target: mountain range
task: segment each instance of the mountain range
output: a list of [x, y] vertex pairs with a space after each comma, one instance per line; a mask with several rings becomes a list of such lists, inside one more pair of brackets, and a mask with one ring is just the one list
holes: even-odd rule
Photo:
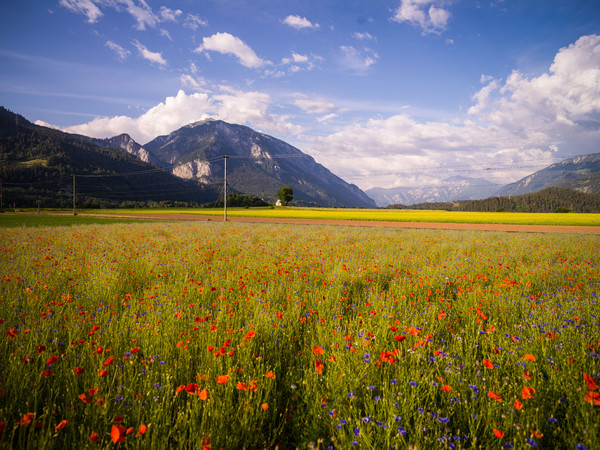
[[4, 200], [9, 204], [17, 200], [33, 204], [42, 197], [46, 201], [52, 198], [55, 205], [66, 206], [73, 197], [71, 179], [76, 174], [76, 195], [96, 206], [122, 204], [131, 201], [215, 203], [222, 196], [224, 176], [224, 156], [228, 156], [227, 179], [228, 193], [243, 194], [274, 202], [281, 187], [287, 185], [293, 189], [295, 204], [316, 205], [331, 207], [376, 207], [375, 203], [355, 185], [349, 184], [296, 148], [280, 140], [255, 131], [247, 127], [216, 120], [207, 120], [185, 126], [165, 136], [159, 136], [142, 147], [125, 133], [105, 140], [65, 133], [61, 131], [33, 124], [21, 116], [0, 107], [0, 180], [3, 180]]
[[584, 193], [595, 194], [600, 194], [600, 153], [576, 156], [551, 165], [512, 183], [498, 189], [498, 186], [484, 179], [478, 178], [470, 178], [458, 176], [444, 179], [441, 186], [421, 187], [374, 188], [364, 191], [381, 207], [400, 204], [405, 205], [412, 205], [424, 203], [439, 203], [466, 200], [479, 200], [492, 197], [518, 196], [528, 194], [555, 187], [569, 189]]
[[105, 140], [72, 134], [33, 124], [21, 116], [0, 107], [0, 176], [5, 204], [18, 200], [31, 204], [40, 199], [51, 200], [54, 206], [65, 206], [73, 201], [72, 176], [77, 178], [77, 196], [91, 206], [127, 206], [128, 202], [161, 202], [166, 205], [181, 202], [200, 204], [215, 203], [223, 194], [224, 160], [227, 155], [227, 179], [228, 193], [242, 194], [274, 203], [279, 188], [286, 185], [293, 189], [295, 204], [334, 207], [367, 207], [476, 200], [501, 196], [518, 196], [553, 187], [569, 189], [591, 194], [600, 194], [600, 153], [573, 157], [547, 167], [501, 189], [484, 179], [460, 177], [447, 178], [440, 186], [425, 187], [375, 188], [363, 192], [357, 186], [347, 183], [298, 149], [280, 140], [241, 125], [230, 124], [220, 120], [206, 120], [193, 123], [141, 145], [125, 133]]

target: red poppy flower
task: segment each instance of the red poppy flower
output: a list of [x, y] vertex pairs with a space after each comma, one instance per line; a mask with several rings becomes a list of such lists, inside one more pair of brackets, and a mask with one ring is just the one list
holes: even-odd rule
[[195, 383], [189, 383], [186, 387], [185, 389], [188, 394], [192, 394], [199, 390], [199, 385]]
[[112, 442], [116, 444], [116, 443], [123, 442], [126, 440], [125, 434], [126, 428], [121, 426], [116, 425], [112, 425], [111, 432], [111, 438]]
[[524, 357], [525, 359], [533, 362], [537, 360], [536, 359], [535, 356], [530, 354], [528, 354], [524, 355]]
[[313, 347], [312, 350], [314, 355], [320, 355], [324, 354], [324, 349], [320, 346], [315, 346], [317, 347]]
[[139, 427], [138, 432], [137, 432], [135, 437], [137, 437], [146, 433], [148, 427], [146, 425], [142, 424]]
[[66, 420], [62, 420], [55, 428], [55, 432], [56, 432], [67, 427], [68, 423], [68, 421]]
[[15, 424], [20, 425], [22, 426], [30, 424], [33, 420], [34, 416], [34, 413], [30, 412], [29, 413], [23, 414], [23, 418]]
[[229, 381], [230, 377], [229, 375], [219, 375], [221, 376], [217, 376], [216, 381], [217, 383], [221, 384], [225, 384]]
[[452, 391], [452, 390], [451, 386], [450, 386], [446, 384], [441, 387], [441, 390], [446, 393], [448, 393]]
[[395, 338], [394, 339], [399, 342], [405, 341], [406, 337], [402, 335], [397, 335], [393, 337]]
[[533, 393], [534, 395], [536, 391], [535, 390], [533, 387], [525, 386], [521, 391], [523, 400], [524, 399], [528, 399], [533, 398]]
[[181, 385], [177, 387], [175, 393], [177, 394], [182, 391], [186, 389], [186, 386], [185, 385]]
[[249, 330], [244, 338], [245, 341], [250, 341], [255, 335], [256, 334], [255, 331], [251, 330], [250, 331]]
[[523, 408], [523, 404], [519, 400], [515, 400], [514, 405], [515, 409], [520, 410]]
[[584, 396], [584, 401], [589, 403], [593, 405], [600, 405], [600, 393], [595, 391], [587, 391], [585, 398]]
[[44, 345], [39, 345], [36, 347], [38, 354], [40, 354], [47, 349], [46, 348]]
[[112, 357], [107, 358], [107, 360], [103, 362], [103, 366], [106, 367], [110, 365], [114, 361], [114, 357], [110, 356]]
[[268, 378], [275, 379], [276, 377], [276, 376], [273, 372], [269, 371], [264, 375]]
[[97, 442], [95, 441], [99, 440], [99, 436], [96, 432], [92, 432], [89, 438], [91, 442]]
[[78, 396], [82, 402], [84, 404], [91, 403], [92, 399], [87, 397], [86, 394], [82, 393], [83, 394], [79, 394]]
[[270, 407], [269, 406], [267, 403], [263, 403], [261, 406], [261, 408], [264, 410], [266, 410]]
[[322, 363], [320, 359], [315, 362], [315, 371], [316, 369], [317, 373], [322, 374], [323, 368], [324, 370], [324, 366]]
[[592, 391], [600, 389], [599, 388], [599, 387], [593, 378], [587, 374], [588, 373], [583, 372], [585, 382], [588, 390]]
[[246, 391], [248, 388], [247, 384], [242, 382], [238, 382], [236, 387], [239, 391], [240, 390]]
[[504, 437], [504, 432], [501, 431], [494, 428], [493, 430], [494, 434], [497, 438], [501, 438]]
[[76, 375], [80, 375], [84, 373], [84, 369], [78, 366], [79, 367], [74, 368], [73, 371]]
[[492, 369], [494, 368], [494, 364], [489, 360], [485, 359], [484, 358], [483, 363], [488, 369]]
[[498, 401], [502, 401], [502, 397], [498, 394], [492, 391], [488, 391], [487, 395], [492, 399]]
[[55, 363], [58, 359], [58, 357], [54, 355], [50, 357], [46, 363], [46, 365], [50, 365], [49, 366]]
[[102, 369], [98, 371], [98, 375], [101, 377], [105, 377], [108, 376], [108, 370], [106, 369]]
[[198, 391], [198, 395], [200, 399], [201, 400], [205, 401], [208, 399], [209, 395], [209, 394], [206, 388], [205, 387], [202, 391]]
[[44, 370], [41, 375], [43, 379], [44, 378], [48, 378], [52, 376], [52, 370], [48, 369], [46, 370]]

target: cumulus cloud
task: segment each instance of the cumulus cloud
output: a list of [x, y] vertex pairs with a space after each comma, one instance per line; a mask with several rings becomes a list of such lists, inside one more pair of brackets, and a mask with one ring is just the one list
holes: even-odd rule
[[[242, 91], [226, 86], [218, 86], [218, 92], [211, 94], [204, 92], [188, 94], [181, 90], [173, 97], [167, 97], [165, 101], [157, 105], [138, 117], [120, 116], [97, 118], [87, 123], [65, 128], [64, 131], [100, 138], [110, 137], [123, 133], [129, 133], [137, 142], [146, 143], [158, 136], [167, 134], [185, 125], [211, 117], [224, 120], [228, 122], [247, 125], [259, 130], [278, 134], [293, 135], [303, 132], [302, 128], [289, 122], [285, 116], [277, 116], [271, 112], [272, 98], [267, 94], [254, 91]], [[186, 78], [186, 82], [190, 82], [192, 77]], [[202, 81], [194, 80], [200, 86]]]
[[516, 70], [505, 81], [482, 76], [483, 87], [473, 96], [473, 103], [466, 118], [445, 121], [419, 122], [406, 113], [349, 125], [330, 135], [318, 137], [304, 136], [302, 149], [314, 155], [327, 166], [336, 168], [336, 174], [365, 188], [379, 186], [390, 187], [432, 182], [453, 172], [460, 173], [460, 167], [469, 168], [464, 175], [484, 177], [501, 184], [518, 179], [555, 161], [576, 155], [597, 152], [600, 139], [600, 35], [589, 35], [558, 51], [548, 71], [536, 77], [528, 77]]
[[90, 0], [60, 0], [60, 5], [72, 11], [72, 12], [85, 15], [87, 18], [89, 23], [95, 23], [103, 14], [99, 8]]
[[112, 50], [117, 56], [118, 60], [122, 62], [123, 61], [132, 53], [130, 51], [125, 49], [116, 43], [110, 40], [105, 43], [105, 46]]
[[203, 38], [203, 43], [194, 51], [201, 53], [211, 51], [215, 51], [222, 54], [229, 54], [235, 56], [243, 66], [250, 68], [259, 68], [271, 63], [268, 61], [264, 60], [257, 56], [255, 52], [245, 43], [239, 38], [228, 33], [217, 33], [211, 36]]
[[446, 29], [450, 15], [449, 11], [439, 6], [443, 6], [444, 0], [401, 0], [401, 4], [395, 11], [392, 20], [399, 23], [407, 22], [420, 28], [423, 33], [434, 33], [438, 34]]
[[475, 103], [468, 112], [480, 121], [509, 129], [516, 133], [526, 134], [531, 130], [537, 130], [549, 135], [562, 133], [567, 129], [577, 128], [582, 123], [593, 124], [600, 128], [600, 35], [588, 35], [580, 38], [574, 43], [558, 51], [548, 72], [530, 78], [518, 71], [513, 71], [503, 84], [501, 80], [482, 76], [482, 82], [486, 85], [472, 97]]
[[153, 52], [149, 50], [142, 44], [139, 41], [135, 40], [131, 43], [138, 49], [140, 55], [145, 59], [160, 66], [166, 66], [167, 64], [166, 60], [163, 58], [161, 53], [157, 52]]
[[318, 29], [320, 25], [316, 23], [314, 24], [306, 18], [295, 15], [290, 15], [281, 21], [285, 24], [293, 28], [298, 29], [303, 29], [307, 28], [312, 29]]

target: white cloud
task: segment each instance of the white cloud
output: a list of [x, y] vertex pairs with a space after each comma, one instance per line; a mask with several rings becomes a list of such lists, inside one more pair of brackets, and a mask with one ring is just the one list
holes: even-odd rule
[[203, 27], [208, 25], [206, 21], [202, 19], [197, 15], [191, 13], [186, 15], [186, 17], [184, 21], [184, 27], [186, 27], [191, 29], [196, 30], [201, 26]]
[[355, 32], [353, 35], [353, 37], [359, 40], [376, 40], [376, 38], [369, 33], [367, 32], [361, 33], [363, 32]]
[[365, 73], [368, 68], [376, 62], [379, 57], [377, 53], [371, 50], [366, 48], [361, 51], [352, 46], [340, 46], [341, 55], [339, 59], [340, 64], [346, 68], [358, 74]]
[[282, 58], [281, 64], [286, 65], [290, 65], [287, 72], [294, 73], [304, 69], [309, 71], [315, 68], [318, 62], [322, 61], [324, 59], [321, 57], [313, 54], [309, 55], [305, 55], [292, 52], [291, 57]]
[[423, 33], [434, 33], [438, 34], [446, 29], [450, 14], [447, 10], [436, 5], [444, 5], [444, 0], [401, 0], [401, 4], [395, 11], [392, 20], [399, 23], [408, 22], [415, 26], [419, 27]]
[[211, 36], [203, 38], [203, 43], [195, 51], [199, 53], [210, 51], [215, 51], [224, 54], [229, 54], [237, 57], [240, 63], [244, 66], [250, 68], [259, 68], [271, 63], [260, 58], [259, 58], [253, 50], [239, 38], [227, 33], [217, 33]]
[[112, 50], [116, 54], [119, 61], [125, 61], [125, 60], [131, 53], [130, 51], [125, 49], [111, 40], [110, 40], [105, 43], [105, 46]]
[[161, 53], [157, 52], [153, 52], [149, 50], [142, 44], [138, 40], [132, 41], [133, 45], [137, 48], [141, 56], [151, 62], [157, 64], [161, 66], [166, 66], [167, 64], [166, 60], [163, 58]]
[[108, 8], [112, 8], [119, 12], [125, 11], [135, 19], [136, 23], [135, 28], [139, 30], [144, 30], [148, 27], [155, 27], [158, 23], [166, 21], [177, 21], [178, 17], [184, 14], [179, 10], [175, 10], [162, 6], [157, 15], [152, 9], [145, 0], [60, 0], [60, 4], [75, 13], [84, 14], [88, 19], [89, 24], [97, 21], [103, 14], [99, 7]]
[[179, 17], [184, 13], [180, 10], [172, 10], [164, 6], [161, 6], [159, 13], [160, 17], [165, 21], [170, 21], [177, 22], [178, 17]]
[[200, 91], [205, 90], [206, 82], [203, 78], [196, 78], [188, 74], [181, 74], [180, 79], [182, 86], [193, 89], [195, 91]]
[[450, 122], [420, 122], [405, 114], [349, 125], [332, 134], [320, 137], [304, 136], [302, 149], [311, 153], [345, 179], [366, 188], [378, 186], [406, 186], [433, 182], [464, 170], [466, 176], [483, 177], [501, 184], [518, 179], [555, 161], [577, 155], [597, 152], [600, 139], [600, 35], [582, 36], [573, 44], [559, 50], [547, 72], [535, 77], [528, 77], [515, 70], [505, 81], [482, 76], [483, 87], [472, 97], [474, 102], [466, 119], [457, 119]]
[[318, 29], [320, 24], [314, 24], [310, 22], [307, 18], [294, 15], [290, 15], [281, 21], [285, 24], [296, 29], [305, 29], [303, 28]]
[[154, 13], [149, 5], [143, 0], [138, 0], [138, 5], [132, 0], [116, 0], [117, 5], [125, 8], [130, 15], [137, 21], [136, 29], [141, 30], [145, 30], [146, 26], [155, 27], [160, 21], [159, 17]]
[[90, 0], [60, 0], [60, 5], [70, 10], [75, 13], [84, 14], [87, 18], [89, 23], [95, 23], [103, 14], [99, 8]]
[[328, 113], [335, 109], [335, 105], [327, 100], [319, 98], [315, 99], [309, 99], [302, 95], [299, 95], [300, 98], [297, 98], [293, 103], [304, 111], [310, 114], [323, 114]]
[[550, 135], [562, 133], [577, 126], [578, 122], [587, 121], [595, 122], [600, 128], [600, 35], [588, 35], [580, 38], [573, 44], [559, 50], [548, 72], [544, 73], [537, 77], [528, 78], [518, 71], [513, 71], [504, 84], [499, 80], [492, 80], [482, 76], [482, 83], [488, 83], [472, 97], [475, 103], [468, 112], [481, 121], [509, 129], [516, 133], [527, 133], [531, 130], [537, 130]]
[[[137, 142], [146, 143], [158, 136], [167, 134], [185, 125], [211, 117], [224, 120], [231, 123], [244, 124], [266, 132], [289, 135], [293, 135], [303, 132], [302, 128], [289, 122], [285, 116], [278, 116], [271, 113], [272, 98], [267, 94], [259, 92], [242, 91], [226, 86], [219, 86], [216, 94], [202, 93], [186, 94], [182, 89], [173, 97], [167, 97], [165, 102], [159, 104], [138, 117], [118, 116], [97, 118], [87, 123], [66, 128], [63, 131], [101, 138], [111, 137], [123, 133], [129, 133]], [[191, 82], [191, 77], [183, 76], [181, 82]], [[202, 81], [194, 80], [199, 85], [203, 85]]]

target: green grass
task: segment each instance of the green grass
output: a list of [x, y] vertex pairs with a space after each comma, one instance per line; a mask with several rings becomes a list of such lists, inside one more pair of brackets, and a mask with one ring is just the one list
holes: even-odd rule
[[600, 334], [598, 308], [600, 240], [590, 235], [454, 231], [274, 225], [201, 221], [0, 229], [0, 448], [106, 448], [121, 437], [125, 448], [241, 448], [457, 448], [566, 448], [600, 448], [600, 399], [594, 404], [600, 382]]
[[29, 227], [46, 227], [67, 226], [78, 225], [122, 223], [138, 223], [144, 221], [143, 219], [134, 219], [102, 217], [94, 217], [80, 214], [75, 216], [63, 214], [59, 215], [24, 213], [2, 213], [0, 216], [0, 228]]
[[[475, 223], [504, 224], [600, 226], [600, 214], [568, 213], [536, 213], [484, 212], [460, 212], [438, 211], [370, 209], [297, 208], [285, 207], [279, 208], [228, 208], [228, 216], [235, 217], [259, 217], [334, 220], [352, 220], [409, 222]], [[121, 213], [140, 214], [147, 212], [169, 214], [191, 214], [200, 215], [223, 216], [223, 209], [163, 209], [141, 210], [137, 209], [125, 210], [97, 210], [93, 212], [107, 214], [117, 214]]]

